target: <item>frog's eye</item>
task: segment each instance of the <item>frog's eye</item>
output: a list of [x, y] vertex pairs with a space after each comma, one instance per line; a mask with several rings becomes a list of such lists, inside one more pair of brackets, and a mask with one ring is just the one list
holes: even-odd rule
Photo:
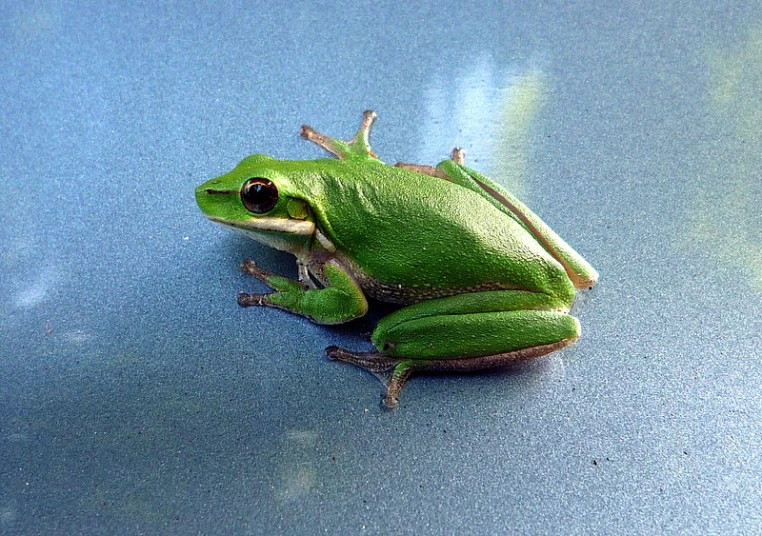
[[262, 214], [268, 212], [277, 204], [278, 198], [278, 191], [276, 186], [269, 180], [265, 178], [255, 177], [247, 180], [243, 185], [240, 192], [240, 196], [245, 208], [251, 212], [258, 214]]

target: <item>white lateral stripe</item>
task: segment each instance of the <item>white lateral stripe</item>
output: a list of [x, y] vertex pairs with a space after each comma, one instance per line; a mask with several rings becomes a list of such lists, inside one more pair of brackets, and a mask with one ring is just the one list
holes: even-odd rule
[[268, 231], [307, 236], [312, 235], [315, 230], [315, 226], [314, 222], [299, 220], [264, 217], [243, 222], [237, 221], [233, 222], [216, 218], [209, 218], [214, 222], [234, 227], [256, 231]]

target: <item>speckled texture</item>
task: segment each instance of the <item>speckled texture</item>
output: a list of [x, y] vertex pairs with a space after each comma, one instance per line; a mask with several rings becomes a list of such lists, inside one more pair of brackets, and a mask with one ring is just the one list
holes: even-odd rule
[[[0, 534], [236, 534], [757, 533], [761, 531], [762, 415], [762, 175], [762, 6], [753, 2], [704, 3], [522, 4], [493, 7], [432, 3], [261, 4], [58, 3], [5, 2], [0, 9], [0, 181], [3, 197], [0, 230]], [[380, 114], [372, 144], [383, 160], [435, 164], [455, 145], [465, 146], [468, 165], [504, 181], [601, 272], [601, 283], [576, 301], [584, 335], [576, 345], [544, 359], [497, 373], [419, 378], [408, 385], [398, 412], [381, 412], [374, 378], [323, 358], [325, 345], [367, 349], [360, 336], [378, 316], [347, 326], [327, 329], [278, 311], [237, 308], [236, 293], [264, 289], [237, 271], [242, 257], [254, 257], [266, 268], [294, 276], [293, 260], [209, 224], [194, 205], [193, 188], [256, 151], [287, 159], [323, 156], [296, 135], [302, 122], [349, 136], [366, 107]]]

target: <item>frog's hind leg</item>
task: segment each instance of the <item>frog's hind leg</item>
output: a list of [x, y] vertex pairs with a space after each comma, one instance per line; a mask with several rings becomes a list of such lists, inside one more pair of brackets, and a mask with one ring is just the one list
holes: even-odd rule
[[362, 120], [358, 130], [354, 137], [348, 142], [327, 136], [321, 133], [308, 125], [303, 125], [301, 129], [300, 136], [315, 143], [340, 159], [363, 158], [367, 158], [378, 159], [377, 155], [370, 149], [369, 139], [370, 129], [377, 118], [377, 114], [371, 110], [366, 110], [363, 114]]
[[415, 368], [411, 361], [389, 357], [377, 352], [354, 352], [335, 346], [330, 346], [325, 350], [328, 358], [357, 366], [369, 371], [385, 385], [385, 393], [381, 403], [388, 409], [394, 409], [398, 406], [400, 392]]
[[425, 165], [414, 164], [403, 162], [398, 162], [393, 166], [415, 172], [449, 181], [449, 179], [445, 173], [439, 170], [433, 166]]
[[[443, 171], [434, 166], [426, 165], [414, 164], [403, 162], [397, 162], [394, 166], [404, 169], [420, 173], [452, 182], [450, 177]], [[465, 152], [461, 149], [456, 147], [451, 151], [451, 160], [457, 164], [463, 165]]]

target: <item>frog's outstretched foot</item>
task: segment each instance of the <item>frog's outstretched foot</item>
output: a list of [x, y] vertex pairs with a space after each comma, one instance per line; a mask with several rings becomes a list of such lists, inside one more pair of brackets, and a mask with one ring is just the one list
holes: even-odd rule
[[325, 349], [327, 357], [330, 359], [352, 364], [367, 370], [376, 376], [385, 385], [385, 393], [382, 400], [383, 406], [388, 409], [398, 408], [400, 392], [415, 368], [407, 361], [396, 358], [391, 358], [377, 352], [352, 352], [336, 346], [330, 346]]
[[[302, 284], [261, 268], [253, 260], [244, 260], [241, 266], [242, 272], [251, 276], [267, 285], [273, 289], [282, 291], [287, 290], [302, 290]], [[237, 302], [241, 307], [262, 306], [277, 306], [271, 301], [272, 293], [263, 294], [240, 292], [237, 298]]]
[[358, 158], [365, 159], [369, 158], [378, 159], [377, 155], [371, 150], [369, 142], [369, 135], [371, 127], [377, 118], [376, 113], [371, 110], [366, 110], [363, 114], [362, 122], [355, 136], [348, 142], [329, 137], [317, 131], [309, 125], [303, 125], [301, 129], [300, 136], [315, 143], [336, 156], [340, 159], [349, 159]]

